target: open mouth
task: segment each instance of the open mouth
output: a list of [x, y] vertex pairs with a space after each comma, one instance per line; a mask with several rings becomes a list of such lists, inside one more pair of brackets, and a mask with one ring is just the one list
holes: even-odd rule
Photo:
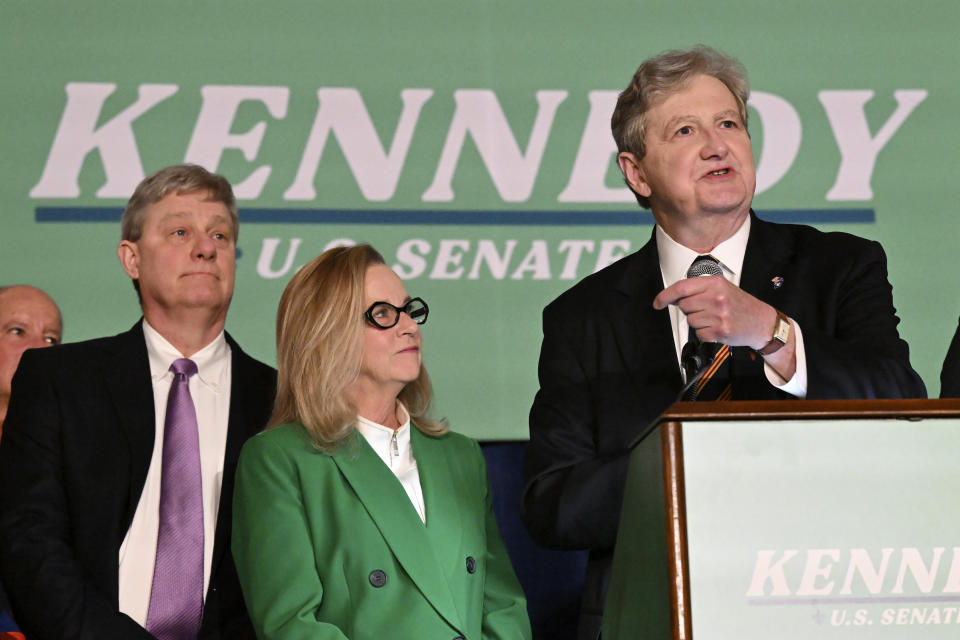
[[729, 169], [727, 168], [722, 168], [724, 169], [720, 169], [713, 171], [709, 172], [708, 175], [717, 176], [725, 175], [729, 173]]

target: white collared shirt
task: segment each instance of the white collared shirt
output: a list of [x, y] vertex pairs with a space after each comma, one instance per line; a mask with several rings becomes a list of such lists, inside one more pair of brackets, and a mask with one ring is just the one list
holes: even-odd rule
[[[155, 416], [155, 437], [152, 456], [144, 487], [134, 516], [119, 552], [119, 609], [141, 625], [145, 626], [150, 601], [159, 525], [159, 511], [161, 487], [163, 437], [167, 399], [174, 374], [168, 370], [173, 361], [184, 356], [144, 320], [142, 324], [147, 348], [153, 385]], [[230, 348], [222, 331], [212, 342], [190, 357], [197, 365], [198, 373], [190, 377], [189, 388], [197, 414], [201, 463], [204, 522], [204, 598], [209, 584], [216, 524], [221, 489], [230, 405], [232, 362]]]
[[[687, 271], [699, 253], [680, 244], [673, 239], [658, 225], [655, 230], [655, 236], [663, 281], [666, 288], [685, 278]], [[738, 231], [715, 247], [710, 253], [720, 264], [724, 277], [733, 284], [739, 287], [752, 218], [747, 216]], [[805, 397], [807, 388], [807, 373], [802, 333], [798, 324], [792, 318], [790, 319], [796, 342], [796, 372], [790, 380], [785, 380], [771, 367], [764, 362], [764, 372], [769, 382], [774, 386], [799, 398]], [[689, 327], [685, 314], [675, 305], [669, 305], [668, 310], [673, 331], [678, 364], [680, 363], [682, 350], [688, 339]]]
[[408, 412], [398, 400], [397, 405], [397, 418], [401, 425], [396, 431], [358, 415], [357, 429], [400, 482], [423, 523], [425, 524], [425, 507], [417, 464], [411, 447], [411, 424]]

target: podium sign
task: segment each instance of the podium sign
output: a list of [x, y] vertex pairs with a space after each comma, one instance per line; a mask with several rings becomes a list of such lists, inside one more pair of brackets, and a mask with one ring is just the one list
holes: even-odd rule
[[604, 622], [603, 638], [789, 639], [830, 638], [960, 638], [960, 418], [910, 411], [898, 417], [781, 416], [702, 420], [695, 417], [662, 423], [634, 449]]

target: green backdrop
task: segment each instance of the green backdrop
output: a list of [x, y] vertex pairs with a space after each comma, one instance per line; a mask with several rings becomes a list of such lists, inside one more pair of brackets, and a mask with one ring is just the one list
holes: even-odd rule
[[0, 283], [32, 283], [47, 289], [63, 308], [69, 342], [123, 331], [139, 316], [134, 293], [115, 256], [121, 208], [140, 177], [163, 166], [191, 159], [219, 171], [239, 187], [242, 225], [237, 289], [227, 328], [255, 357], [274, 362], [273, 326], [277, 301], [292, 271], [335, 241], [371, 241], [406, 279], [409, 292], [430, 301], [432, 316], [425, 328], [425, 356], [437, 389], [437, 412], [450, 418], [455, 429], [483, 438], [526, 438], [526, 414], [535, 391], [542, 306], [595, 268], [640, 247], [650, 237], [650, 214], [638, 210], [615, 168], [607, 123], [614, 98], [643, 58], [668, 49], [706, 42], [739, 58], [751, 72], [751, 125], [760, 184], [754, 207], [767, 219], [802, 222], [876, 239], [885, 246], [903, 335], [932, 396], [938, 394], [940, 366], [960, 311], [960, 282], [954, 277], [958, 90], [958, 5], [945, 0], [910, 3], [892, 1], [610, 2], [537, 1], [276, 2], [64, 2], [7, 0], [0, 5], [0, 128], [4, 169], [0, 189]]

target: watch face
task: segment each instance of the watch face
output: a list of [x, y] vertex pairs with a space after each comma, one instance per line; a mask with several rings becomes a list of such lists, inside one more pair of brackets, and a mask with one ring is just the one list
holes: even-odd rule
[[788, 340], [790, 331], [790, 325], [789, 321], [784, 319], [782, 317], [778, 319], [776, 330], [773, 338], [780, 342], [785, 344]]

